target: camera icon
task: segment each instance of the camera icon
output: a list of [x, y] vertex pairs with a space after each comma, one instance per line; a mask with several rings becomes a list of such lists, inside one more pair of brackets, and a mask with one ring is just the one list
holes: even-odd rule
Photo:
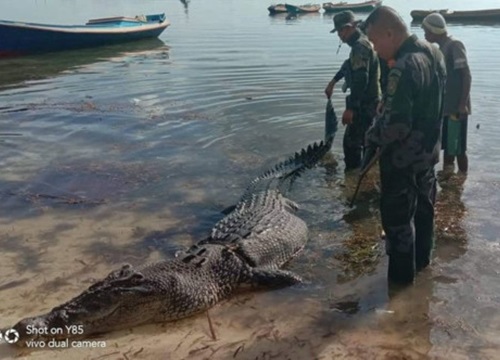
[[9, 344], [13, 344], [17, 342], [18, 341], [20, 336], [18, 331], [17, 331], [14, 329], [8, 329], [2, 334], [0, 331], [0, 343], [2, 339], [6, 341], [5, 342]]

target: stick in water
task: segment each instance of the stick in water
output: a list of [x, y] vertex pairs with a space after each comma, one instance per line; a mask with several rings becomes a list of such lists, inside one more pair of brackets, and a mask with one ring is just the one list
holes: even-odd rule
[[353, 207], [354, 203], [360, 188], [363, 179], [366, 174], [376, 162], [380, 157], [381, 152], [380, 149], [377, 149], [376, 153], [367, 165], [362, 171], [359, 176], [359, 177], [356, 189], [349, 206], [351, 208]]
[[209, 313], [208, 309], [206, 312], [208, 321], [209, 327], [211, 334], [213, 340], [216, 341], [217, 339], [213, 326]]

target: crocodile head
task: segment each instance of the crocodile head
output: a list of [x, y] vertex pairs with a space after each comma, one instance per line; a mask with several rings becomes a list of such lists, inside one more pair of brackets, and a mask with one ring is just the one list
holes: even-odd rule
[[78, 296], [42, 315], [23, 319], [13, 327], [20, 335], [20, 340], [17, 344], [22, 346], [27, 341], [31, 340], [62, 339], [87, 336], [116, 329], [129, 327], [148, 322], [154, 322], [155, 317], [160, 313], [165, 300], [165, 295], [161, 296], [161, 285], [152, 279], [147, 279], [142, 273], [135, 270], [129, 265], [125, 265], [120, 269], [112, 272], [104, 279], [95, 283]]

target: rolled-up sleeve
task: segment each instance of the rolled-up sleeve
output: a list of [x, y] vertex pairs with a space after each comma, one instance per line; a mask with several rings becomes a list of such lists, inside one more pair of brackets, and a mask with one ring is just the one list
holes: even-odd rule
[[453, 44], [452, 52], [453, 60], [453, 66], [455, 70], [467, 68], [468, 66], [467, 56], [465, 47], [463, 43], [459, 41], [455, 41]]

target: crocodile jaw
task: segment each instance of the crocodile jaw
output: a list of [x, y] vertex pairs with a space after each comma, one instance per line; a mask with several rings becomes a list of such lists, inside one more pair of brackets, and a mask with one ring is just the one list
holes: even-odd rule
[[168, 298], [163, 290], [130, 267], [123, 267], [122, 269], [111, 273], [104, 279], [91, 286], [79, 295], [65, 303], [40, 316], [24, 318], [12, 327], [21, 335], [17, 345], [23, 346], [26, 341], [33, 340], [39, 340], [62, 339], [84, 337], [94, 334], [138, 325], [149, 322], [154, 322], [158, 317]]

